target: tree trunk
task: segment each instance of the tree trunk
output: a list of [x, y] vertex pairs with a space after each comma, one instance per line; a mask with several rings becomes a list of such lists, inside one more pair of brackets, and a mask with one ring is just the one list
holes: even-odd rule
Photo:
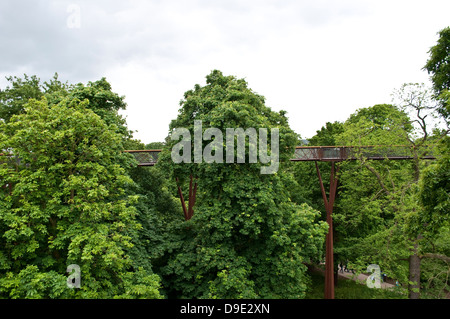
[[420, 299], [420, 266], [421, 260], [419, 256], [418, 256], [416, 252], [414, 252], [414, 254], [409, 257], [409, 283], [408, 287], [409, 295], [409, 299]]

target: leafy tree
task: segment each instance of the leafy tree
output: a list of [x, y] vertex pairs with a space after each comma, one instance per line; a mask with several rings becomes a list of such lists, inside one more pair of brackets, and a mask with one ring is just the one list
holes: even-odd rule
[[[137, 297], [158, 298], [159, 278], [148, 269], [142, 268], [131, 259], [128, 253], [133, 247], [133, 239], [141, 226], [136, 219], [136, 210], [133, 206], [138, 196], [128, 196], [124, 191], [132, 181], [123, 167], [133, 165], [131, 158], [122, 152], [124, 140], [114, 123], [107, 123], [89, 108], [89, 100], [80, 101], [75, 98], [62, 98], [59, 103], [50, 105], [45, 97], [40, 100], [29, 99], [21, 113], [13, 116], [5, 123], [0, 123], [0, 149], [7, 150], [0, 162], [0, 180], [10, 186], [0, 190], [0, 296], [10, 298], [133, 298]], [[69, 289], [66, 284], [66, 267], [70, 264], [78, 264], [81, 268], [81, 289]]]
[[309, 139], [310, 145], [313, 146], [332, 146], [337, 145], [336, 140], [336, 136], [343, 132], [343, 123], [336, 121], [332, 123], [328, 121], [325, 126], [323, 126], [320, 130], [316, 131], [316, 135]]
[[425, 208], [422, 221], [425, 224], [432, 225], [430, 236], [436, 235], [436, 228], [446, 229], [448, 225], [449, 197], [450, 199], [449, 168], [450, 140], [448, 134], [450, 131], [449, 127], [450, 105], [450, 28], [448, 27], [439, 32], [440, 37], [436, 45], [429, 50], [430, 57], [424, 67], [431, 76], [436, 95], [441, 103], [438, 109], [438, 113], [445, 122], [446, 126], [439, 134], [443, 137], [439, 145], [439, 151], [435, 151], [438, 160], [425, 170], [423, 178], [421, 182], [421, 200]]
[[[413, 85], [404, 85], [398, 93], [400, 106], [380, 105], [361, 110], [352, 115], [344, 125], [344, 131], [337, 140], [342, 144], [353, 145], [385, 145], [378, 150], [388, 149], [389, 145], [406, 145], [410, 147], [409, 153], [414, 158], [409, 161], [370, 161], [360, 152], [356, 163], [344, 163], [341, 172], [341, 188], [338, 204], [339, 208], [336, 218], [337, 229], [345, 239], [342, 251], [362, 262], [363, 267], [370, 263], [378, 263], [383, 269], [403, 282], [409, 282], [409, 294], [411, 298], [419, 298], [421, 267], [421, 259], [426, 256], [432, 239], [423, 235], [431, 230], [431, 224], [423, 224], [424, 209], [419, 200], [419, 182], [424, 170], [431, 163], [420, 159], [425, 155], [430, 154], [432, 143], [442, 138], [436, 130], [434, 135], [429, 133], [425, 112], [432, 107], [426, 101], [431, 101], [422, 90], [416, 90], [422, 86]], [[413, 109], [416, 119], [411, 119], [408, 115]]]
[[445, 91], [450, 89], [450, 27], [447, 27], [438, 32], [439, 38], [436, 45], [433, 46], [429, 51], [430, 56], [425, 65], [424, 68], [431, 76], [436, 96], [440, 96]]
[[427, 232], [431, 237], [436, 235], [437, 230], [441, 227], [448, 227], [449, 219], [448, 213], [450, 208], [450, 175], [450, 138], [445, 134], [442, 139], [439, 141], [438, 146], [434, 153], [437, 158], [437, 160], [425, 169], [421, 181], [421, 201], [425, 209], [421, 219], [422, 223], [427, 225]]
[[[418, 222], [426, 226], [423, 232], [423, 236], [428, 240], [424, 243], [428, 246], [422, 260], [424, 272], [424, 287], [435, 296], [445, 298], [445, 291], [449, 291], [450, 283], [450, 248], [450, 229], [449, 225], [450, 197], [450, 139], [447, 131], [441, 131], [442, 137], [435, 152], [437, 160], [423, 170], [423, 174], [420, 183], [420, 201], [424, 208]], [[447, 110], [450, 111], [450, 96], [445, 97]], [[449, 91], [445, 91], [442, 95], [448, 95]], [[448, 115], [445, 121], [448, 127]], [[443, 117], [450, 112], [445, 113], [441, 113]]]
[[[339, 180], [340, 184], [334, 216], [336, 239], [335, 249], [337, 262], [346, 264], [348, 260], [353, 261], [360, 260], [364, 268], [371, 263], [377, 263], [388, 272], [391, 267], [385, 262], [391, 258], [378, 258], [377, 254], [386, 251], [380, 249], [384, 243], [380, 245], [380, 238], [374, 238], [385, 231], [393, 224], [394, 212], [399, 209], [393, 206], [397, 199], [399, 186], [411, 175], [403, 167], [408, 162], [374, 161], [367, 160], [363, 154], [357, 152], [359, 146], [370, 145], [400, 145], [404, 143], [405, 130], [412, 130], [407, 124], [409, 120], [406, 114], [392, 105], [382, 104], [367, 108], [363, 108], [352, 114], [344, 124], [342, 133], [335, 137], [338, 145], [353, 146], [359, 156], [357, 161], [349, 161], [341, 163]], [[404, 279], [404, 273], [391, 272], [391, 275], [395, 275], [400, 279]], [[401, 259], [405, 257], [404, 251], [396, 251], [396, 259], [400, 253]], [[402, 270], [401, 266], [397, 270]]]
[[118, 112], [126, 109], [126, 104], [124, 100], [125, 96], [119, 96], [117, 93], [113, 92], [110, 83], [104, 78], [103, 78], [94, 82], [90, 82], [86, 85], [79, 83], [73, 86], [69, 93], [69, 99], [77, 99], [81, 101], [85, 100], [89, 101], [89, 107], [93, 112], [101, 117], [105, 121], [107, 125], [114, 126], [117, 133], [121, 134], [124, 139], [128, 140], [132, 138], [132, 132], [127, 129], [125, 120]]
[[[129, 189], [130, 194], [138, 194], [139, 198], [134, 206], [138, 212], [136, 218], [141, 227], [134, 235], [133, 246], [129, 251], [130, 256], [135, 263], [137, 267], [142, 267], [149, 271], [157, 270], [166, 263], [167, 257], [166, 252], [172, 240], [170, 230], [173, 224], [182, 220], [181, 209], [177, 200], [169, 191], [165, 176], [158, 167], [135, 167], [130, 170], [130, 176], [134, 182]], [[166, 293], [165, 288], [160, 291]]]
[[162, 149], [164, 147], [164, 143], [162, 142], [153, 142], [149, 143], [145, 145], [145, 149]]
[[7, 81], [11, 83], [4, 90], [0, 90], [0, 119], [8, 122], [13, 115], [24, 113], [24, 108], [29, 99], [40, 99], [45, 96], [49, 106], [56, 105], [66, 98], [70, 100], [77, 99], [81, 101], [85, 100], [89, 100], [88, 108], [101, 117], [108, 125], [115, 124], [117, 132], [123, 135], [124, 139], [129, 140], [132, 138], [132, 132], [127, 129], [125, 119], [118, 112], [127, 108], [123, 97], [112, 91], [110, 83], [104, 78], [94, 82], [90, 82], [86, 85], [79, 83], [75, 85], [61, 82], [58, 78], [58, 74], [56, 72], [52, 79], [41, 84], [41, 80], [35, 75], [30, 77], [25, 74], [23, 79], [16, 77], [7, 77]]
[[7, 77], [6, 79], [11, 83], [12, 87], [8, 87], [2, 91], [0, 88], [0, 119], [7, 121], [15, 114], [18, 114], [22, 112], [26, 103], [27, 103], [29, 98], [40, 99], [43, 95], [41, 89], [40, 80], [35, 76], [27, 77], [29, 76], [25, 75], [23, 80], [19, 78], [15, 77]]
[[431, 80], [433, 84], [436, 99], [440, 101], [440, 107], [437, 108], [438, 113], [443, 117], [447, 124], [447, 128], [448, 128], [450, 113], [450, 39], [450, 27], [447, 27], [439, 32], [439, 38], [436, 45], [433, 46], [429, 51], [430, 56], [425, 65], [424, 68], [431, 76]]
[[[186, 128], [194, 136], [194, 120], [202, 120], [203, 134], [208, 127], [215, 127], [225, 133], [227, 128], [279, 129], [280, 169], [274, 174], [261, 174], [262, 163], [249, 163], [249, 148], [253, 144], [246, 138], [245, 163], [237, 163], [236, 157], [233, 163], [174, 163], [171, 158], [171, 152], [178, 140], [167, 139], [157, 165], [166, 171], [173, 182], [177, 176], [185, 194], [190, 175], [198, 184], [193, 216], [185, 222], [182, 217], [171, 227], [172, 242], [169, 246], [169, 258], [161, 270], [165, 286], [172, 288], [168, 296], [208, 298], [303, 298], [308, 283], [305, 262], [312, 258], [320, 258], [326, 227], [325, 222], [317, 222], [318, 212], [305, 204], [299, 205], [290, 200], [288, 186], [295, 182], [290, 173], [284, 171], [284, 165], [289, 160], [298, 141], [296, 134], [290, 129], [284, 112], [274, 112], [264, 104], [264, 98], [248, 88], [245, 80], [223, 75], [220, 71], [214, 70], [206, 78], [207, 86], [196, 85], [194, 89], [185, 93], [178, 116], [170, 125], [171, 134], [178, 128]], [[215, 135], [216, 148], [211, 150], [213, 154], [226, 143]], [[209, 141], [202, 141], [202, 149], [208, 149]], [[193, 196], [192, 192], [186, 199], [190, 201]]]

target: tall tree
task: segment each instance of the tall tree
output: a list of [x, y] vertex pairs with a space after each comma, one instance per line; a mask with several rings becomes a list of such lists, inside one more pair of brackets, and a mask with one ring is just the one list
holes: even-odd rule
[[446, 118], [448, 118], [450, 114], [450, 110], [447, 105], [448, 97], [447, 93], [450, 89], [450, 27], [447, 27], [438, 32], [439, 38], [436, 45], [433, 46], [429, 51], [430, 56], [425, 65], [424, 68], [431, 76], [436, 97], [441, 100], [441, 107], [437, 110]]
[[79, 83], [75, 85], [61, 82], [58, 78], [58, 74], [56, 72], [52, 79], [41, 83], [41, 80], [36, 75], [30, 76], [24, 74], [24, 78], [14, 77], [6, 77], [10, 85], [0, 91], [0, 120], [8, 122], [13, 115], [24, 113], [25, 106], [29, 99], [40, 99], [45, 96], [49, 106], [56, 105], [64, 99], [77, 99], [81, 101], [89, 100], [87, 107], [97, 114], [109, 125], [114, 124], [118, 133], [122, 134], [125, 139], [132, 139], [132, 132], [127, 129], [125, 119], [118, 112], [126, 109], [126, 104], [123, 97], [112, 91], [111, 85], [105, 78], [85, 84]]
[[[237, 298], [303, 298], [308, 282], [304, 262], [320, 256], [326, 229], [325, 222], [317, 222], [318, 212], [305, 204], [298, 205], [291, 201], [286, 184], [294, 182], [291, 176], [283, 170], [284, 164], [291, 156], [298, 139], [288, 125], [284, 112], [274, 112], [264, 104], [264, 98], [249, 89], [245, 80], [223, 75], [220, 71], [215, 70], [206, 77], [207, 82], [205, 86], [196, 85], [194, 89], [186, 92], [177, 118], [170, 123], [171, 134], [178, 128], [184, 128], [194, 137], [194, 120], [202, 120], [202, 135], [212, 126], [223, 132], [223, 138], [216, 136], [200, 141], [202, 151], [213, 156], [226, 146], [226, 128], [255, 129], [257, 133], [260, 128], [271, 130], [279, 128], [279, 150], [280, 168], [273, 174], [261, 174], [261, 168], [268, 165], [260, 162], [248, 163], [251, 156], [249, 149], [254, 145], [248, 137], [245, 142], [244, 162], [238, 162], [236, 142], [233, 149], [235, 156], [231, 162], [225, 162], [225, 150], [223, 163], [209, 162], [194, 163], [194, 156], [190, 153], [188, 159], [191, 163], [173, 163], [171, 154], [179, 139], [168, 138], [157, 165], [164, 167], [174, 181], [177, 176], [182, 187], [183, 180], [186, 186], [190, 181], [189, 176], [193, 176], [198, 185], [193, 215], [186, 221], [181, 221], [172, 231], [174, 242], [171, 248], [171, 257], [161, 271], [167, 286], [172, 288], [172, 295], [187, 297]], [[185, 201], [191, 201], [192, 193], [188, 194], [184, 188]], [[269, 154], [276, 152], [273, 146], [267, 145]], [[191, 140], [186, 143], [186, 151], [191, 146]], [[213, 143], [214, 147], [208, 148]]]
[[16, 77], [6, 77], [7, 81], [12, 85], [0, 90], [0, 120], [8, 121], [15, 114], [23, 113], [24, 106], [30, 98], [39, 99], [43, 96], [42, 88], [40, 83], [40, 79], [34, 75], [30, 77], [24, 74], [24, 79]]
[[431, 76], [432, 81], [437, 94], [438, 96], [445, 90], [450, 90], [450, 63], [449, 59], [450, 53], [450, 27], [447, 27], [438, 32], [439, 38], [436, 45], [433, 46], [429, 51], [430, 56], [426, 63], [424, 67], [428, 72]]
[[[437, 161], [425, 169], [421, 183], [421, 201], [424, 207], [424, 212], [421, 219], [422, 223], [431, 227], [425, 233], [426, 237], [436, 238], [430, 250], [429, 256], [436, 258], [425, 260], [429, 263], [441, 263], [439, 270], [439, 275], [428, 276], [427, 280], [429, 284], [439, 287], [439, 291], [448, 291], [450, 284], [449, 280], [450, 274], [450, 267], [448, 267], [450, 252], [446, 247], [449, 247], [449, 223], [448, 212], [450, 208], [449, 160], [450, 148], [450, 138], [448, 137], [450, 121], [450, 26], [438, 32], [439, 38], [436, 45], [431, 48], [429, 52], [430, 56], [424, 68], [431, 76], [435, 93], [440, 104], [437, 109], [439, 114], [447, 126], [441, 130], [442, 139], [439, 144], [439, 150], [436, 151]], [[447, 271], [443, 270], [447, 267]]]
[[[346, 234], [347, 242], [353, 251], [360, 255], [359, 259], [367, 263], [375, 262], [408, 284], [410, 298], [419, 298], [421, 283], [421, 259], [427, 255], [429, 247], [426, 242], [430, 237], [425, 238], [423, 233], [430, 232], [431, 224], [423, 224], [424, 209], [419, 200], [419, 187], [424, 168], [430, 165], [429, 161], [423, 161], [422, 157], [433, 153], [432, 142], [443, 138], [437, 130], [432, 135], [425, 111], [433, 108], [428, 102], [432, 100], [420, 85], [409, 84], [402, 87], [397, 93], [398, 108], [391, 105], [378, 105], [371, 108], [363, 109], [352, 115], [346, 123], [344, 132], [339, 138], [341, 143], [351, 145], [383, 145], [378, 149], [374, 148], [375, 153], [389, 151], [389, 145], [406, 145], [408, 154], [413, 158], [409, 161], [369, 161], [363, 152], [359, 153], [357, 164], [345, 163], [341, 173], [341, 189], [336, 229]], [[415, 114], [414, 118], [409, 118], [408, 113]], [[357, 180], [356, 184], [351, 179]]]
[[[0, 159], [0, 180], [9, 186], [0, 190], [0, 295], [7, 298], [66, 298], [159, 297], [159, 278], [150, 272], [138, 267], [127, 253], [133, 246], [133, 236], [140, 226], [136, 220], [136, 211], [133, 205], [137, 200], [136, 196], [127, 196], [124, 189], [132, 182], [121, 165], [130, 165], [134, 162], [122, 151], [124, 142], [121, 134], [117, 133], [115, 124], [107, 124], [88, 107], [89, 100], [63, 99], [58, 104], [49, 106], [47, 99], [38, 100], [30, 99], [24, 106], [23, 112], [12, 116], [7, 123], [0, 123], [0, 149], [7, 150]], [[66, 284], [66, 267], [71, 264], [78, 264], [81, 269], [81, 284], [79, 289], [69, 289]]]
[[[336, 247], [339, 262], [345, 263], [347, 259], [351, 261], [360, 261], [363, 268], [372, 263], [376, 263], [392, 276], [403, 282], [408, 282], [404, 271], [406, 263], [398, 260], [409, 257], [405, 239], [401, 236], [391, 240], [392, 234], [402, 234], [400, 227], [405, 224], [396, 220], [396, 212], [406, 206], [399, 204], [399, 200], [402, 196], [402, 189], [411, 178], [412, 174], [408, 171], [411, 167], [409, 162], [374, 161], [367, 160], [365, 153], [356, 151], [359, 160], [345, 162], [341, 164], [340, 186], [335, 215], [335, 222], [338, 241]], [[370, 145], [401, 145], [405, 143], [405, 136], [412, 130], [407, 114], [392, 105], [383, 104], [359, 110], [350, 116], [344, 124], [344, 131], [336, 138], [338, 145], [353, 146], [357, 151], [359, 146]], [[401, 262], [405, 264], [401, 267], [397, 267]], [[390, 249], [383, 249], [386, 245]]]

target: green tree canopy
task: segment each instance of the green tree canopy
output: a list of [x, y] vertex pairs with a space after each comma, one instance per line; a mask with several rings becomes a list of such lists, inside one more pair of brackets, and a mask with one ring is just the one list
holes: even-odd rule
[[431, 76], [431, 80], [435, 91], [436, 97], [440, 99], [442, 103], [441, 107], [437, 110], [446, 118], [448, 118], [450, 114], [450, 110], [448, 106], [448, 92], [450, 89], [450, 27], [446, 27], [439, 32], [439, 38], [436, 45], [433, 46], [429, 51], [430, 56], [425, 65], [424, 68]]
[[433, 46], [429, 51], [430, 56], [426, 63], [424, 67], [431, 75], [431, 79], [434, 85], [434, 87], [437, 96], [441, 94], [444, 90], [450, 90], [450, 27], [447, 27], [438, 32], [439, 38], [436, 45]]
[[[129, 256], [128, 252], [133, 246], [132, 237], [141, 226], [136, 219], [136, 210], [133, 206], [138, 196], [128, 196], [124, 191], [131, 181], [123, 167], [133, 163], [129, 156], [123, 153], [123, 136], [117, 132], [115, 124], [107, 124], [91, 110], [87, 99], [81, 102], [74, 98], [64, 98], [57, 104], [49, 105], [47, 99], [38, 100], [29, 99], [20, 115], [12, 115], [7, 123], [0, 123], [0, 149], [8, 151], [0, 158], [0, 180], [9, 187], [0, 190], [0, 295], [9, 298], [57, 298], [78, 297], [82, 298], [143, 297], [154, 298], [159, 296], [159, 277], [137, 266]], [[70, 264], [78, 264], [81, 268], [81, 289], [69, 289], [66, 285], [66, 267]]]
[[343, 123], [336, 121], [332, 123], [328, 121], [325, 126], [323, 126], [320, 130], [316, 131], [316, 135], [309, 139], [310, 146], [332, 146], [337, 145], [335, 139], [338, 134], [342, 133], [343, 129]]
[[58, 74], [56, 72], [54, 77], [48, 81], [43, 82], [35, 75], [30, 77], [25, 74], [23, 79], [18, 77], [6, 77], [10, 85], [0, 91], [0, 120], [9, 121], [12, 116], [23, 113], [25, 109], [25, 106], [29, 99], [40, 99], [45, 96], [49, 106], [56, 105], [66, 98], [70, 100], [77, 99], [80, 101], [88, 100], [87, 108], [91, 109], [94, 113], [100, 116], [108, 125], [115, 124], [117, 132], [123, 135], [125, 139], [131, 139], [131, 131], [127, 130], [125, 119], [118, 112], [126, 109], [126, 104], [123, 97], [112, 91], [110, 83], [104, 78], [94, 82], [90, 82], [86, 85], [81, 83], [75, 85], [61, 82], [58, 78]]
[[[391, 105], [379, 105], [359, 110], [344, 123], [344, 131], [336, 139], [339, 144], [360, 146], [365, 145], [382, 145], [378, 150], [389, 149], [389, 145], [405, 145], [409, 147], [408, 153], [412, 160], [396, 161], [388, 160], [372, 161], [365, 157], [363, 152], [358, 153], [356, 162], [345, 162], [341, 164], [340, 188], [335, 216], [338, 243], [336, 251], [344, 258], [359, 262], [363, 268], [372, 263], [378, 264], [388, 275], [396, 278], [401, 282], [408, 283], [408, 290], [410, 298], [418, 298], [421, 285], [421, 259], [428, 256], [437, 247], [442, 247], [442, 239], [438, 246], [436, 238], [441, 238], [443, 221], [446, 217], [437, 210], [428, 212], [420, 201], [421, 185], [424, 172], [431, 178], [436, 172], [431, 169], [434, 165], [420, 157], [425, 154], [430, 154], [430, 149], [436, 157], [439, 153], [433, 144], [442, 139], [442, 132], [436, 130], [432, 134], [425, 110], [431, 109], [426, 91], [417, 90], [421, 85], [407, 84], [400, 89], [401, 100], [398, 107]], [[433, 273], [428, 269], [425, 276], [433, 279], [440, 268]], [[442, 189], [438, 187], [433, 194], [442, 198]], [[440, 290], [445, 289], [447, 284], [440, 282]], [[442, 188], [442, 182], [433, 184]], [[410, 118], [407, 114], [414, 114], [416, 118]], [[431, 198], [423, 198], [429, 203]], [[431, 265], [426, 260], [425, 265]]]
[[[192, 174], [198, 183], [198, 188], [193, 217], [187, 221], [181, 221], [172, 231], [176, 240], [172, 246], [171, 257], [162, 269], [163, 276], [173, 295], [186, 297], [237, 298], [304, 298], [308, 280], [303, 262], [320, 257], [327, 224], [317, 221], [318, 212], [305, 204], [297, 205], [290, 198], [287, 185], [294, 182], [292, 176], [284, 171], [283, 165], [291, 156], [298, 140], [297, 135], [290, 129], [284, 112], [274, 112], [264, 104], [264, 98], [249, 89], [245, 80], [227, 76], [216, 70], [207, 75], [207, 86], [196, 85], [194, 89], [186, 92], [177, 118], [171, 122], [171, 133], [178, 127], [186, 128], [194, 135], [194, 120], [202, 120], [203, 132], [210, 127], [216, 127], [225, 133], [227, 128], [256, 128], [279, 128], [280, 169], [274, 174], [261, 174], [262, 163], [248, 163], [250, 142], [246, 141], [245, 163], [220, 163], [173, 163], [171, 156], [172, 147], [179, 141], [168, 138], [157, 165], [161, 165], [174, 180], [175, 175], [181, 181]], [[217, 146], [225, 146], [225, 142], [216, 137], [219, 142]], [[209, 141], [203, 141], [202, 147], [208, 146]]]

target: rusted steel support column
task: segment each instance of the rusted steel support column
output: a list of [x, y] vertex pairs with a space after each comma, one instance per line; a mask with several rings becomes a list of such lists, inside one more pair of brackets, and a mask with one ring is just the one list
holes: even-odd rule
[[332, 162], [331, 172], [330, 177], [330, 181], [329, 200], [327, 197], [318, 165], [315, 160], [316, 169], [319, 180], [320, 185], [325, 207], [327, 215], [326, 220], [329, 226], [328, 232], [326, 236], [326, 245], [325, 268], [325, 282], [324, 299], [334, 299], [334, 269], [333, 246], [333, 228], [332, 215], [335, 198], [337, 187], [337, 175], [336, 177], [337, 170], [335, 170], [335, 162]]
[[184, 215], [186, 221], [192, 218], [193, 214], [194, 213], [193, 208], [195, 204], [197, 188], [197, 182], [193, 183], [193, 177], [191, 174], [190, 177], [189, 190], [188, 207], [186, 207], [186, 205], [182, 192], [181, 188], [179, 184], [179, 180], [177, 177], [176, 179], [178, 191]]
[[180, 199], [184, 215], [186, 221], [187, 219], [188, 221], [188, 213], [186, 207], [186, 206], [182, 192], [180, 185], [178, 184], [179, 182], [178, 176], [176, 179], [177, 184], [178, 192]]
[[188, 218], [188, 219], [192, 218], [193, 214], [193, 208], [195, 204], [196, 195], [197, 189], [197, 182], [194, 183], [194, 188], [192, 184], [193, 180], [193, 176], [191, 174], [190, 176], [189, 195], [188, 210], [188, 214], [187, 212]]

